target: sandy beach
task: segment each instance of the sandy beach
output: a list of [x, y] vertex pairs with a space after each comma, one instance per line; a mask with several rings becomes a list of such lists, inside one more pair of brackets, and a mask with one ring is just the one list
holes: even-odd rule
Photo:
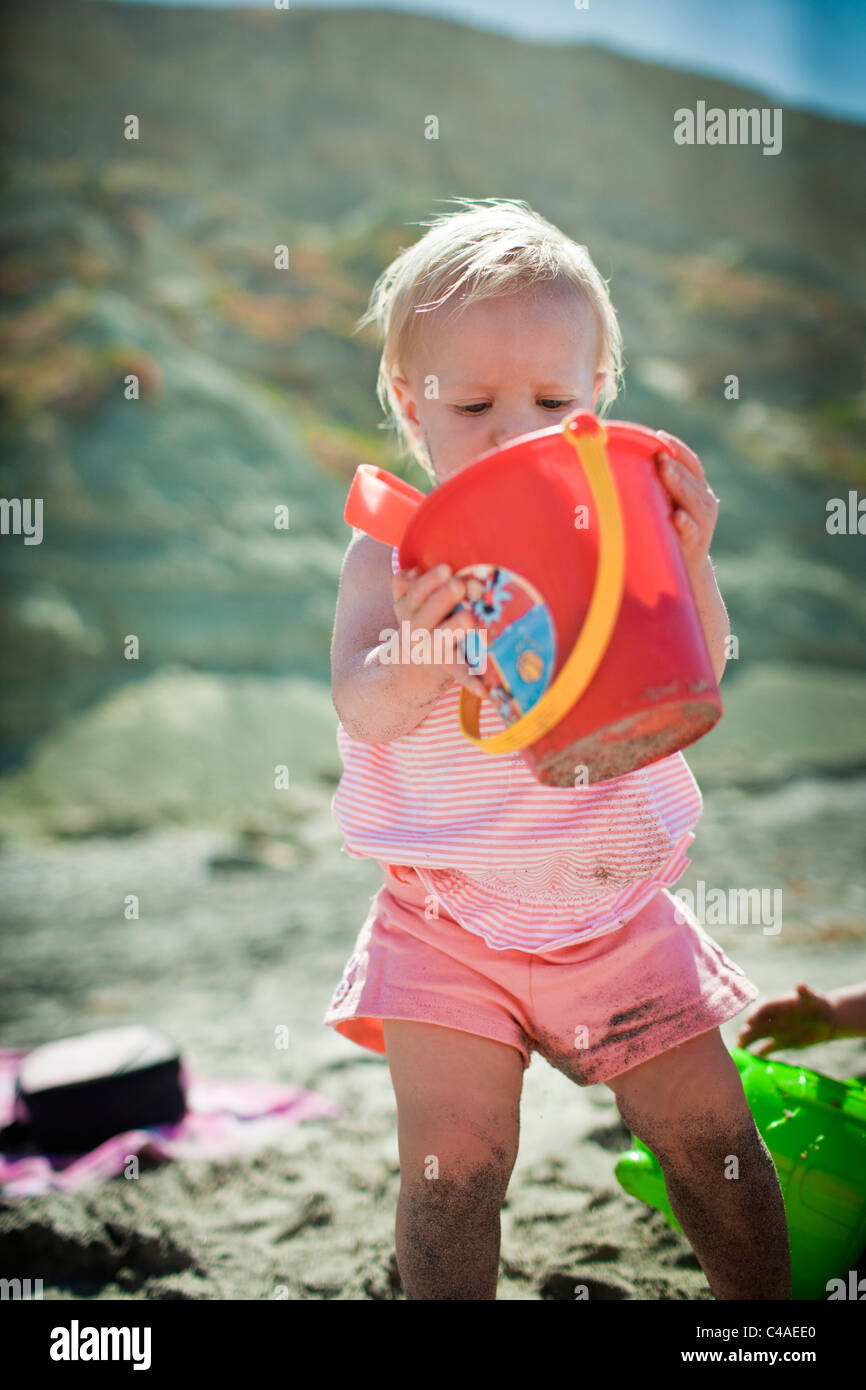
[[[43, 1279], [48, 1299], [365, 1300], [403, 1298], [392, 1246], [399, 1176], [394, 1103], [386, 1060], [347, 1042], [320, 1021], [378, 881], [377, 867], [341, 854], [324, 798], [298, 841], [245, 842], [220, 829], [164, 828], [134, 835], [6, 844], [1, 860], [6, 933], [14, 921], [15, 945], [4, 980], [1, 1046], [21, 1047], [91, 1029], [141, 1021], [167, 1030], [203, 1075], [288, 1082], [320, 1092], [341, 1107], [338, 1119], [302, 1122], [257, 1154], [231, 1160], [169, 1163], [78, 1192], [0, 1201], [0, 1269]], [[713, 1297], [688, 1243], [655, 1212], [621, 1192], [612, 1167], [629, 1140], [606, 1086], [579, 1089], [535, 1054], [524, 1081], [521, 1147], [503, 1212], [499, 1299], [570, 1299], [579, 1280], [594, 1299], [707, 1300]], [[764, 882], [774, 867], [785, 890], [783, 931], [767, 936], [758, 925], [713, 928], [711, 933], [766, 993], [788, 989], [801, 978], [826, 989], [848, 983], [864, 969], [863, 907], [855, 900], [865, 781], [815, 778], [749, 796], [724, 788], [710, 796], [683, 888], [703, 876], [715, 882]], [[823, 1047], [780, 1055], [839, 1077], [866, 1076], [866, 1041], [842, 1040]], [[121, 904], [132, 883], [143, 904], [140, 922], [124, 922]], [[277, 1025], [289, 1027], [290, 1048], [277, 1052], [273, 1039]], [[731, 1045], [745, 1014], [722, 1029]]]

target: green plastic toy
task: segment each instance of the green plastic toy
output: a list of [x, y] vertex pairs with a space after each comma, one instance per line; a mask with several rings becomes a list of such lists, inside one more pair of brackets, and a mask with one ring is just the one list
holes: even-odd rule
[[[839, 1277], [848, 1284], [849, 1272], [855, 1269], [866, 1245], [866, 1086], [852, 1078], [842, 1082], [808, 1069], [760, 1057], [740, 1048], [731, 1048], [752, 1114], [776, 1166], [785, 1205], [791, 1254], [793, 1299], [805, 1300], [828, 1299], [827, 1281]], [[669, 1205], [662, 1168], [652, 1152], [633, 1134], [633, 1147], [616, 1163], [615, 1174], [624, 1190], [662, 1212], [671, 1227], [682, 1231]]]

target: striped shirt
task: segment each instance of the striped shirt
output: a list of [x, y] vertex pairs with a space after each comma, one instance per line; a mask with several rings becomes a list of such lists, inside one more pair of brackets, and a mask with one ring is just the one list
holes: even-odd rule
[[[555, 788], [539, 782], [519, 752], [490, 756], [462, 735], [459, 720], [460, 683], [454, 680], [410, 733], [386, 743], [370, 744], [353, 739], [339, 722], [336, 736], [344, 771], [330, 805], [350, 856], [413, 866], [429, 895], [434, 916], [440, 903], [457, 922], [497, 950], [548, 951], [615, 931], [636, 915], [660, 888], [677, 882], [689, 862], [686, 852], [702, 810], [701, 791], [680, 751], [639, 769], [594, 785]], [[479, 730], [482, 738], [501, 731], [504, 725], [488, 699], [480, 707]], [[391, 568], [399, 568], [395, 548]]]

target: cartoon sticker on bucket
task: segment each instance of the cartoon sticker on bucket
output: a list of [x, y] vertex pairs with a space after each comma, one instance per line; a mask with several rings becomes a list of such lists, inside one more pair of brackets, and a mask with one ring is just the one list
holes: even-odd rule
[[533, 707], [550, 683], [556, 656], [555, 630], [551, 613], [535, 587], [515, 572], [493, 564], [475, 564], [458, 569], [457, 575], [466, 581], [467, 600], [459, 603], [453, 611], [470, 608], [479, 626], [486, 629], [486, 670], [480, 669], [483, 663], [472, 658], [479, 648], [467, 641], [466, 660], [486, 686], [491, 700], [505, 725], [512, 723]]

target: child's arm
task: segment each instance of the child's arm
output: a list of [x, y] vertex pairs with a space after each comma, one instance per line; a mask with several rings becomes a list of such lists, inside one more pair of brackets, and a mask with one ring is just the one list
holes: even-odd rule
[[709, 554], [710, 544], [718, 516], [719, 502], [708, 483], [699, 457], [680, 440], [664, 431], [657, 432], [666, 443], [668, 452], [659, 455], [659, 475], [674, 505], [673, 520], [679, 539], [717, 683], [721, 680], [727, 662], [730, 627], [727, 611], [718, 588]]
[[833, 991], [828, 995], [833, 1006], [836, 1020], [836, 1037], [853, 1037], [866, 1036], [866, 982]]
[[721, 681], [728, 660], [728, 641], [730, 634], [730, 623], [726, 607], [718, 588], [711, 560], [708, 555], [701, 568], [690, 574], [693, 594], [707, 644], [717, 684]]
[[[435, 569], [412, 579], [402, 573], [392, 574], [390, 548], [362, 534], [353, 538], [346, 552], [341, 573], [331, 650], [332, 698], [344, 729], [359, 742], [378, 743], [400, 738], [415, 728], [455, 677], [479, 694], [484, 693], [482, 683], [470, 675], [465, 662], [443, 663], [382, 660], [387, 642], [381, 632], [401, 633], [401, 620], [409, 619], [409, 634], [423, 628], [432, 631], [463, 597], [465, 587], [462, 580], [454, 591]], [[451, 619], [450, 627], [457, 631], [475, 625], [466, 612]]]

